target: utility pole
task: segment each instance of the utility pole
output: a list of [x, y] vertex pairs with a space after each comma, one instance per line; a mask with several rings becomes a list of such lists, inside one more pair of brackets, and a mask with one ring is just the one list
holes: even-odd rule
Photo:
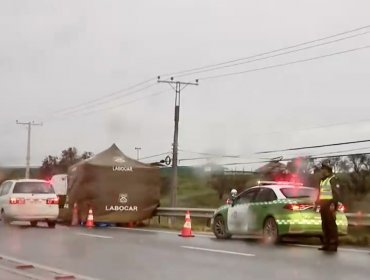
[[141, 159], [140, 158], [139, 154], [140, 154], [141, 147], [135, 147], [135, 149], [137, 153], [137, 160]]
[[19, 122], [17, 119], [16, 124], [21, 125], [26, 125], [28, 129], [28, 134], [27, 147], [26, 164], [26, 168], [25, 177], [27, 180], [30, 176], [30, 166], [31, 140], [31, 127], [34, 126], [42, 126], [42, 123], [35, 123], [34, 121], [24, 122]]
[[168, 80], [161, 80], [159, 75], [158, 78], [158, 83], [166, 83], [170, 85], [175, 91], [175, 115], [174, 119], [175, 123], [174, 131], [173, 150], [172, 167], [171, 190], [171, 197], [170, 201], [171, 207], [176, 207], [177, 186], [178, 184], [177, 170], [178, 162], [178, 137], [179, 125], [180, 103], [180, 96], [181, 90], [190, 85], [198, 86], [198, 79], [195, 80], [195, 82], [188, 82], [174, 81], [174, 78], [172, 77]]

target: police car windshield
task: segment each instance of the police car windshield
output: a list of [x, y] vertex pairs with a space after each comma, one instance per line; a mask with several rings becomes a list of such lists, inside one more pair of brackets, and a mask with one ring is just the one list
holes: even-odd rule
[[54, 193], [54, 191], [53, 187], [49, 184], [41, 182], [17, 182], [15, 186], [13, 192], [14, 193], [26, 193], [43, 194], [47, 194]]
[[281, 188], [280, 190], [285, 197], [288, 198], [309, 198], [312, 200], [316, 200], [317, 194], [317, 190], [312, 188], [305, 188], [296, 187], [292, 188]]

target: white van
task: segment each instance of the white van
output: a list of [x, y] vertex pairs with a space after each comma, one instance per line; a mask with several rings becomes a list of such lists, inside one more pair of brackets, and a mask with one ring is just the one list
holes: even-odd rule
[[59, 197], [56, 195], [52, 186], [48, 181], [42, 180], [23, 179], [21, 180], [10, 180], [3, 182], [0, 186], [0, 203], [1, 219], [4, 224], [8, 224], [13, 221], [29, 221], [34, 228], [38, 222], [46, 222], [50, 228], [55, 228], [55, 227], [59, 212]]
[[55, 193], [59, 196], [63, 196], [67, 194], [67, 189], [68, 183], [67, 174], [58, 174], [51, 177], [51, 183], [54, 189]]
[[68, 183], [68, 175], [66, 174], [58, 174], [53, 176], [52, 177], [50, 181], [50, 182], [53, 187], [53, 188], [59, 199], [59, 208], [63, 208], [64, 207], [66, 202], [66, 198]]

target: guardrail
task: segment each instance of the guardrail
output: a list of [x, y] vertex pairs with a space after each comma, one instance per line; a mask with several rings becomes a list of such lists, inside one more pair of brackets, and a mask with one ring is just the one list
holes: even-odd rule
[[217, 210], [215, 209], [194, 208], [180, 208], [162, 207], [158, 207], [157, 210], [156, 215], [160, 217], [184, 217], [186, 213], [186, 211], [190, 211], [192, 217], [199, 218], [206, 218], [210, 219], [213, 217], [213, 213]]
[[351, 226], [370, 226], [370, 214], [356, 213], [347, 213], [345, 214], [348, 220], [348, 224]]
[[[204, 208], [180, 208], [162, 207], [157, 208], [156, 216], [161, 217], [185, 217], [186, 211], [190, 211], [192, 217], [197, 218], [211, 219], [216, 209]], [[366, 226], [366, 227], [370, 226], [370, 214], [354, 213], [345, 213], [348, 220], [348, 224], [351, 226]]]

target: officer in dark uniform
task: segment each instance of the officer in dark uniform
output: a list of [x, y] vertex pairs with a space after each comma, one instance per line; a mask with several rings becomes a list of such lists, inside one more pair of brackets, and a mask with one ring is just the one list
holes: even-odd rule
[[332, 168], [329, 161], [323, 161], [321, 165], [321, 170], [322, 178], [320, 183], [320, 187], [319, 196], [316, 204], [320, 209], [321, 218], [322, 222], [323, 240], [323, 246], [318, 250], [330, 251], [337, 252], [338, 242], [338, 231], [336, 221], [336, 213], [339, 201], [340, 201], [340, 187], [339, 183], [337, 179], [333, 173]]

